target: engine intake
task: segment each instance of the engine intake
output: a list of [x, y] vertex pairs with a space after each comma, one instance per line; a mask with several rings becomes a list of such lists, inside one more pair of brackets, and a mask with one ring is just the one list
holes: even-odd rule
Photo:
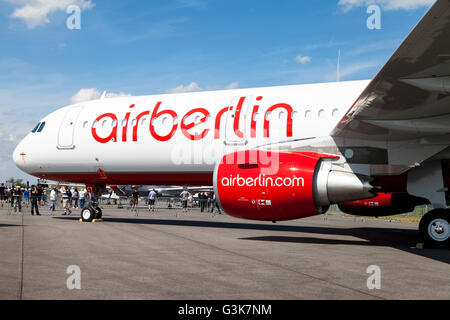
[[355, 174], [351, 172], [332, 170], [332, 161], [338, 159], [338, 156], [304, 152], [276, 152], [268, 151], [248, 150], [228, 154], [223, 157], [221, 162], [216, 165], [214, 173], [214, 187], [218, 200], [225, 211], [230, 215], [241, 218], [256, 220], [275, 221], [295, 219], [314, 215], [325, 212], [331, 204], [348, 201], [371, 198], [375, 196], [374, 188], [371, 184], [372, 178]]

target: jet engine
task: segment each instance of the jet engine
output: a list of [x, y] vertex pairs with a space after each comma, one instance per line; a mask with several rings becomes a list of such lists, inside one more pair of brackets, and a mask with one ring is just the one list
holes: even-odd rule
[[339, 206], [340, 210], [347, 214], [363, 216], [387, 216], [405, 213], [413, 211], [416, 206], [428, 203], [429, 202], [425, 199], [409, 195], [406, 193], [395, 193], [391, 194], [385, 193], [380, 193], [375, 197], [370, 199], [366, 199], [342, 203]]
[[236, 152], [225, 155], [220, 163], [216, 165], [214, 172], [214, 187], [217, 198], [224, 210], [231, 216], [247, 219], [270, 221], [277, 221], [294, 219], [306, 217], [326, 212], [331, 204], [370, 198], [375, 196], [372, 178], [340, 170], [333, 169], [332, 161], [340, 158], [336, 156], [305, 152], [281, 152], [249, 150]]

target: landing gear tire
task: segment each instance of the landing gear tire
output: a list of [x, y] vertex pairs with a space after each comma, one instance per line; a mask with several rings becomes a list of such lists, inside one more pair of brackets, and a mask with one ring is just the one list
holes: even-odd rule
[[86, 222], [90, 222], [94, 219], [96, 214], [93, 208], [87, 207], [86, 207], [81, 210], [81, 217], [82, 221]]
[[100, 207], [96, 207], [95, 210], [95, 219], [101, 219], [102, 217], [102, 209]]
[[444, 209], [435, 209], [425, 214], [422, 218], [419, 224], [419, 231], [426, 247], [439, 248], [450, 248], [450, 210]]

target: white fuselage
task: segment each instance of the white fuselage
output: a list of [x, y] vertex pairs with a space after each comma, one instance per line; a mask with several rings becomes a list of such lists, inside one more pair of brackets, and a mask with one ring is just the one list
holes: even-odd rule
[[[190, 174], [204, 174], [206, 178], [191, 182], [195, 184], [205, 184], [209, 178], [217, 161], [226, 153], [242, 149], [251, 149], [270, 144], [310, 138], [326, 137], [341, 119], [367, 85], [368, 81], [345, 82], [190, 93], [116, 98], [91, 101], [68, 106], [55, 111], [40, 121], [46, 123], [41, 132], [29, 133], [17, 147], [13, 156], [18, 167], [29, 174], [54, 180], [85, 182], [87, 177], [99, 179], [91, 182], [126, 184], [132, 181], [123, 177], [133, 175], [147, 184], [158, 184], [164, 176], [172, 178], [163, 184], [188, 184], [188, 180], [176, 180], [177, 175]], [[151, 177], [159, 177], [151, 182]]]

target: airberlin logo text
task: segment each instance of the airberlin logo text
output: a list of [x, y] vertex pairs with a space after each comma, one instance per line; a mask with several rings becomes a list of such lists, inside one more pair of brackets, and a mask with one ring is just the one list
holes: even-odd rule
[[[121, 120], [122, 125], [119, 129], [119, 117], [114, 113], [104, 113], [96, 118], [96, 123], [109, 119], [113, 124], [108, 135], [103, 132], [101, 137], [98, 133], [94, 125], [91, 130], [93, 138], [99, 143], [116, 142], [138, 141], [138, 127], [142, 119], [147, 116], [150, 116], [149, 130], [150, 135], [155, 139], [162, 142], [170, 140], [174, 135], [179, 126], [182, 134], [189, 140], [195, 141], [204, 139], [213, 129], [214, 139], [220, 139], [220, 133], [221, 123], [226, 120], [226, 114], [233, 111], [234, 106], [228, 106], [218, 111], [213, 122], [214, 128], [204, 128], [201, 132], [192, 132], [194, 128], [206, 122], [211, 116], [208, 110], [204, 108], [196, 108], [189, 111], [182, 117], [180, 122], [178, 122], [178, 114], [173, 110], [164, 107], [162, 102], [157, 102], [151, 114], [149, 109], [132, 116], [135, 105], [130, 105], [128, 111]], [[269, 137], [270, 121], [267, 115], [277, 109], [284, 109], [287, 113], [286, 137], [292, 137], [292, 117], [293, 109], [289, 104], [281, 103], [277, 103], [268, 108], [264, 115], [263, 122], [263, 131], [265, 139]], [[241, 97], [234, 110], [234, 117], [227, 119], [232, 122], [234, 134], [239, 138], [244, 138], [244, 133], [240, 127], [241, 112], [246, 99], [246, 97]], [[255, 117], [259, 109], [258, 103], [263, 99], [257, 96], [255, 104], [251, 110], [250, 133], [250, 138], [256, 138], [257, 124]], [[169, 123], [172, 127], [168, 133], [163, 134], [157, 130], [155, 125], [160, 117], [172, 119]], [[134, 118], [132, 122], [132, 129], [131, 138], [128, 134], [128, 128], [130, 117]], [[191, 119], [188, 123], [187, 118], [195, 114], [197, 121]]]
[[222, 186], [227, 187], [274, 187], [272, 186], [281, 187], [304, 187], [304, 179], [301, 177], [275, 177], [277, 178], [270, 177], [266, 177], [266, 175], [261, 174], [257, 177], [249, 177], [245, 178], [237, 174], [237, 176], [223, 177], [221, 181]]

